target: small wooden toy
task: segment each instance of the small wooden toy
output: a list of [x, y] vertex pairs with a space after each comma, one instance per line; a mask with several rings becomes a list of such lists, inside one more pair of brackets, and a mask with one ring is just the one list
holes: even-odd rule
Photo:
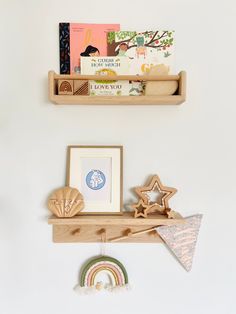
[[[145, 89], [145, 94], [146, 96], [169, 95], [173, 95], [176, 91], [178, 87], [178, 82], [176, 81], [147, 81]], [[159, 65], [153, 66], [149, 71], [148, 75], [168, 75], [169, 69], [170, 68], [164, 65], [165, 64], [161, 64]]]
[[131, 206], [134, 210], [135, 212], [134, 217], [136, 218], [140, 217], [147, 218], [148, 211], [150, 210], [150, 205], [144, 203], [144, 202], [141, 198], [137, 204], [132, 204]]
[[60, 80], [59, 78], [58, 83], [58, 94], [61, 95], [73, 95], [73, 80]]
[[[80, 278], [80, 283], [73, 288], [79, 294], [86, 294], [95, 293], [100, 291], [104, 289], [110, 292], [115, 292], [118, 290], [124, 290], [129, 288], [127, 271], [121, 262], [116, 259], [109, 256], [105, 256], [101, 255], [103, 256], [96, 257], [89, 260], [85, 265], [82, 270]], [[109, 281], [105, 282], [101, 281], [101, 277], [104, 281], [104, 275], [107, 275]]]
[[[156, 206], [152, 206], [152, 211], [157, 210], [162, 213], [166, 213], [166, 210], [170, 208], [168, 202], [171, 197], [178, 191], [174, 188], [163, 186], [158, 176], [154, 175], [151, 180], [149, 184], [145, 186], [135, 188], [135, 192], [139, 195], [144, 202], [146, 204], [150, 205], [154, 205]], [[150, 193], [155, 192], [155, 191], [159, 192], [159, 196], [157, 197], [159, 198], [154, 201], [150, 201]]]
[[[154, 175], [151, 180], [149, 184], [145, 186], [135, 188], [135, 192], [140, 198], [139, 202], [130, 206], [134, 209], [134, 218], [142, 217], [146, 218], [149, 213], [158, 212], [161, 214], [165, 214], [169, 218], [177, 218], [178, 213], [172, 212], [169, 206], [168, 202], [171, 197], [178, 191], [174, 188], [163, 186], [158, 176]], [[154, 199], [150, 199], [152, 194], [157, 194]]]
[[64, 187], [59, 189], [58, 189], [53, 192], [48, 201], [48, 208], [52, 213], [58, 217], [72, 217], [79, 213], [84, 207], [84, 203], [82, 194], [76, 189], [74, 188], [68, 187]]
[[74, 90], [73, 94], [76, 95], [89, 95], [89, 82], [86, 80], [74, 80], [73, 84]]

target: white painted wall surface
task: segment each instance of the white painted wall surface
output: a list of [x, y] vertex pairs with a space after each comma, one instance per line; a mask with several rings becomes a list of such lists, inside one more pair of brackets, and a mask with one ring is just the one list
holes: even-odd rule
[[[47, 0], [35, 1], [0, 0], [0, 70], [1, 101], [0, 126], [1, 151], [0, 158], [1, 171], [0, 208], [0, 314], [7, 314], [93, 314], [139, 314], [150, 313], [173, 314], [236, 314], [235, 295], [236, 272], [235, 230], [236, 214], [235, 203], [236, 173], [235, 166], [236, 154], [235, 143], [236, 123], [235, 83], [236, 61], [235, 18], [236, 6], [234, 1], [192, 0], [149, 0], [141, 2], [124, 0], [116, 1]], [[187, 274], [164, 246], [151, 244], [127, 244], [107, 245], [107, 253], [121, 260], [127, 268], [133, 289], [130, 293], [116, 295], [102, 294], [90, 297], [78, 297], [71, 288], [77, 283], [79, 269], [86, 259], [99, 253], [99, 244], [53, 244], [51, 240], [52, 229], [47, 224], [46, 198], [52, 190], [63, 185], [65, 180], [66, 147], [71, 144], [124, 144], [124, 199], [126, 203], [136, 199], [130, 188], [143, 184], [149, 174], [158, 173], [164, 184], [176, 187], [179, 191], [171, 201], [171, 206], [186, 216], [195, 213], [203, 213], [204, 217], [192, 271]], [[181, 106], [126, 107], [112, 106], [55, 106], [47, 100], [47, 73], [49, 69], [59, 70], [58, 25], [60, 21], [105, 23], [120, 22], [123, 29], [176, 29], [176, 72], [184, 68], [188, 74], [187, 102]]]

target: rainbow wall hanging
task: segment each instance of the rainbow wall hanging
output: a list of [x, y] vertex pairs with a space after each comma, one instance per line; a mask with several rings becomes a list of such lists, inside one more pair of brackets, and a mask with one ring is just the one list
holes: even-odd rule
[[[121, 262], [114, 258], [107, 256], [100, 256], [95, 258], [90, 259], [84, 266], [81, 273], [80, 280], [80, 284], [76, 285], [74, 289], [77, 293], [82, 294], [87, 294], [100, 291], [104, 289], [111, 292], [115, 292], [119, 290], [129, 289], [128, 276], [125, 268]], [[104, 278], [106, 279], [104, 282]]]

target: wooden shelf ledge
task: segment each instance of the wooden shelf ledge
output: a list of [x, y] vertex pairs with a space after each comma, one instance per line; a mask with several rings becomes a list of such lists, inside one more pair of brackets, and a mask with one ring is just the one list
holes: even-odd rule
[[162, 225], [173, 225], [186, 222], [180, 215], [178, 219], [169, 219], [162, 215], [151, 215], [146, 218], [133, 218], [133, 213], [126, 212], [119, 216], [99, 216], [101, 215], [87, 216], [82, 215], [69, 218], [58, 218], [52, 215], [48, 220], [49, 224], [53, 225], [53, 241], [58, 243], [85, 242], [101, 242], [102, 238], [101, 234], [105, 232], [106, 242], [112, 242], [112, 239], [130, 234], [130, 236], [124, 239], [115, 242], [130, 242], [135, 243], [142, 242], [157, 243], [162, 241], [156, 232], [151, 231], [147, 233], [132, 235], [132, 233], [139, 232], [153, 228]]
[[[48, 75], [49, 93], [49, 99], [52, 103], [62, 105], [178, 105], [184, 102], [186, 98], [186, 72], [182, 71], [177, 75], [153, 76], [141, 76], [129, 75], [115, 76], [109, 77], [109, 80], [132, 80], [155, 81], [178, 81], [178, 89], [176, 95], [160, 96], [92, 96], [70, 95], [57, 95], [58, 81], [59, 79], [64, 80], [92, 80], [101, 79], [100, 76], [72, 74], [74, 75], [61, 75], [57, 74], [53, 71], [49, 71]], [[107, 80], [104, 76], [102, 80]]]

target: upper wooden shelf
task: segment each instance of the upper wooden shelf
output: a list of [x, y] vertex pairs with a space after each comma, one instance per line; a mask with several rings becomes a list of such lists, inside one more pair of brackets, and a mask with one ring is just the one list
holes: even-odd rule
[[56, 104], [62, 104], [67, 105], [71, 104], [78, 105], [176, 105], [180, 104], [184, 102], [186, 97], [186, 71], [181, 71], [178, 75], [156, 76], [141, 76], [129, 75], [115, 76], [109, 77], [109, 80], [132, 80], [155, 81], [178, 81], [178, 89], [175, 95], [165, 96], [95, 96], [73, 95], [57, 95], [58, 84], [58, 80], [92, 80], [101, 79], [101, 76], [85, 75], [80, 75], [76, 74], [72, 75], [58, 75], [53, 71], [49, 71], [48, 75], [49, 89], [49, 100]]
[[140, 225], [138, 226], [146, 225], [144, 226], [166, 225], [172, 225], [177, 223], [175, 222], [183, 222], [183, 219], [180, 215], [178, 219], [167, 219], [165, 215], [152, 214], [148, 215], [148, 218], [133, 218], [133, 212], [124, 212], [120, 215], [80, 215], [68, 218], [59, 218], [54, 215], [48, 218], [48, 223], [54, 225], [96, 225], [100, 226], [107, 225], [124, 225], [135, 226]]
[[[70, 218], [57, 218], [56, 216], [52, 216], [48, 219], [48, 223], [53, 225], [53, 241], [62, 243], [69, 242], [101, 242], [101, 234], [105, 233], [106, 242], [155, 242], [162, 242], [160, 238], [155, 231], [151, 229], [161, 225], [173, 225], [186, 222], [179, 214], [179, 217], [175, 219], [169, 219], [162, 215], [149, 215], [148, 218], [134, 218], [132, 212], [126, 212], [119, 216], [95, 215], [87, 216], [83, 215]], [[142, 231], [150, 230], [151, 231], [141, 233]], [[134, 233], [138, 232], [138, 234]]]

